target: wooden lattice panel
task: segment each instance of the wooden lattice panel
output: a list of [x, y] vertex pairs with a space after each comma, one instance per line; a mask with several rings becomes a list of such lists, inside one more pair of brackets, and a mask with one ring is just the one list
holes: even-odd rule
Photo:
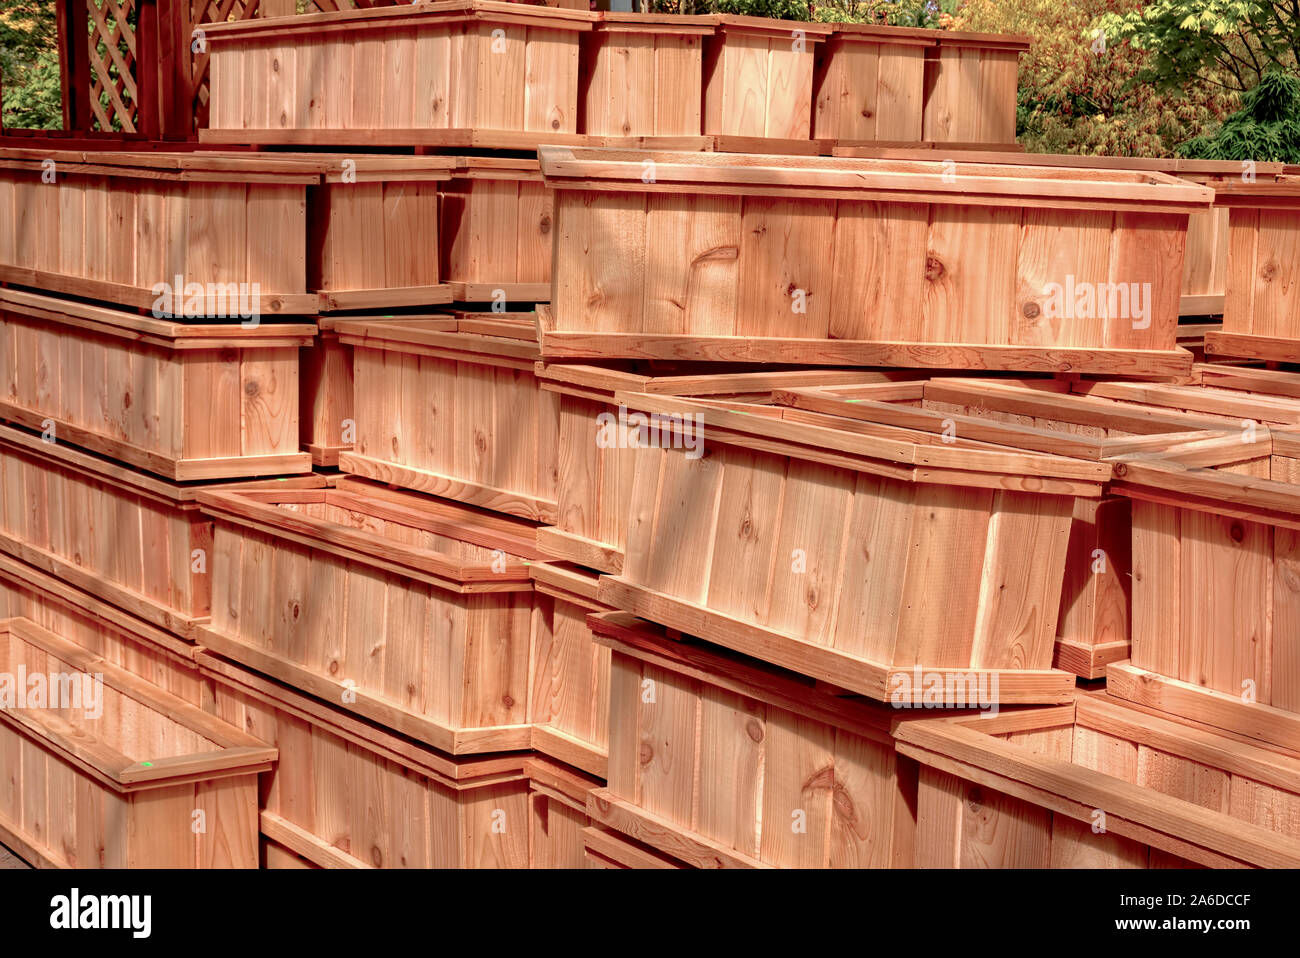
[[94, 118], [93, 127], [103, 132], [136, 132], [139, 98], [136, 73], [137, 49], [135, 0], [85, 0], [87, 17], [87, 50], [91, 83], [89, 103]]

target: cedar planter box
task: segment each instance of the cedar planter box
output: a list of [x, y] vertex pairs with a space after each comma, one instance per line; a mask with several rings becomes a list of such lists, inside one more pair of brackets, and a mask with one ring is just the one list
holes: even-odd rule
[[343, 478], [330, 489], [199, 493], [199, 503], [214, 520], [211, 626], [200, 631], [200, 645], [316, 696], [452, 754], [529, 748], [531, 743], [527, 704], [533, 589], [524, 560], [534, 558], [532, 526], [451, 503]]
[[937, 31], [937, 45], [926, 51], [925, 90], [922, 138], [928, 141], [968, 144], [1009, 144], [1015, 142], [1019, 55], [1029, 49], [1029, 39], [1023, 36]]
[[1175, 347], [1183, 248], [1189, 213], [1208, 209], [1212, 191], [1157, 173], [1058, 170], [904, 161], [608, 151], [546, 147], [541, 150], [543, 174], [556, 193], [556, 245], [552, 323], [541, 330], [545, 358], [666, 358], [837, 365], [886, 365], [1091, 372], [1113, 375], [1177, 375], [1187, 372], [1191, 356]]
[[309, 191], [308, 221], [311, 240], [308, 286], [320, 292], [321, 308], [327, 310], [423, 306], [451, 302], [452, 290], [440, 276], [440, 257], [433, 252], [440, 248], [439, 191], [463, 161], [456, 158], [360, 156], [323, 158], [322, 184]]
[[[162, 480], [65, 445], [48, 443], [27, 432], [0, 425], [0, 485], [3, 489], [3, 508], [0, 512], [0, 550], [111, 603], [154, 625], [192, 641], [198, 624], [206, 622], [210, 613], [212, 522], [200, 513], [195, 499], [199, 489], [221, 486], [189, 486]], [[306, 476], [274, 483], [275, 488], [324, 486], [322, 478]], [[245, 489], [265, 484], [255, 482], [233, 485]]]
[[[334, 325], [349, 319], [346, 315], [321, 316], [317, 322], [319, 332], [314, 345], [300, 349], [301, 380], [300, 415], [302, 448], [312, 456], [316, 466], [337, 467], [339, 454], [352, 451], [356, 428], [354, 397], [354, 367], [353, 346], [340, 341]], [[452, 332], [462, 332], [536, 342], [535, 320], [532, 313], [478, 313], [449, 309], [444, 313], [409, 318], [412, 323], [428, 322], [429, 328]], [[406, 317], [394, 317], [395, 321], [407, 321]]]
[[600, 579], [598, 596], [603, 603], [878, 700], [919, 701], [923, 682], [966, 689], [952, 704], [1057, 702], [1073, 687], [1074, 676], [1051, 668], [1061, 587], [1076, 500], [1099, 499], [1110, 465], [1050, 455], [997, 449], [974, 440], [793, 410], [619, 394], [630, 408], [659, 416], [654, 447], [638, 449], [623, 573]]
[[[291, 159], [226, 155], [49, 151], [2, 149], [0, 157], [0, 281], [146, 309], [162, 308], [171, 314], [215, 316], [234, 321], [254, 309], [263, 316], [314, 312], [315, 300], [306, 287], [306, 187], [319, 181], [315, 164]], [[175, 301], [159, 306], [161, 283], [170, 287]], [[179, 276], [182, 286], [201, 285], [187, 293], [175, 289]]]
[[1294, 363], [1300, 361], [1300, 306], [1295, 297], [1298, 265], [1294, 250], [1295, 235], [1300, 231], [1300, 179], [1289, 177], [1275, 183], [1232, 183], [1221, 186], [1216, 193], [1216, 203], [1229, 209], [1229, 244], [1227, 278], [1222, 331], [1206, 334], [1206, 354]]
[[448, 145], [525, 149], [577, 133], [579, 40], [598, 17], [590, 12], [479, 0], [440, 2], [204, 26], [211, 57], [211, 110], [208, 130], [199, 131], [202, 141], [226, 143]]
[[347, 707], [333, 707], [204, 650], [198, 656], [206, 692], [205, 707], [218, 717], [279, 745], [280, 759], [274, 771], [264, 779], [259, 816], [265, 867], [378, 868], [524, 868], [529, 866], [529, 781], [524, 770], [526, 753], [457, 758], [415, 742], [389, 728], [356, 717]]
[[334, 325], [341, 342], [354, 348], [356, 439], [354, 451], [340, 454], [340, 468], [346, 472], [534, 520], [555, 521], [558, 461], [558, 396], [540, 389], [533, 369], [538, 356], [536, 342], [507, 336], [457, 332], [460, 321], [450, 317], [415, 320], [354, 320]]
[[110, 603], [6, 554], [0, 554], [0, 618], [24, 618], [69, 640], [84, 649], [195, 705], [202, 703], [202, 686], [194, 661], [196, 647], [174, 634], [144, 621]]
[[[965, 379], [954, 377], [915, 382], [789, 390], [776, 395], [776, 402], [810, 412], [961, 437], [977, 442], [1104, 463], [1130, 453], [1152, 454], [1207, 438], [1238, 434], [1244, 405], [1205, 390], [1123, 383], [1076, 383], [1077, 395], [1065, 381]], [[1128, 657], [1131, 571], [1129, 505], [1127, 497], [1076, 498], [1060, 595], [1053, 665], [1091, 680], [1103, 677], [1108, 664]], [[1191, 413], [1198, 405], [1212, 408]]]
[[550, 296], [553, 232], [553, 196], [544, 185], [536, 159], [497, 157], [465, 157], [453, 179], [442, 187], [440, 225], [442, 242], [439, 248], [442, 275], [450, 285], [454, 299], [463, 302], [545, 302]]
[[260, 324], [253, 328], [227, 324], [191, 325], [10, 289], [0, 291], [0, 343], [8, 358], [0, 391], [0, 417], [173, 480], [195, 480], [309, 472], [311, 458], [298, 450], [298, 348], [312, 343], [313, 324]]
[[11, 675], [27, 672], [70, 677], [64, 697], [35, 706], [7, 702], [0, 715], [0, 841], [41, 867], [86, 868], [132, 868], [257, 867], [257, 799], [259, 774], [270, 770], [277, 750], [24, 618], [0, 621], [0, 670]]
[[1131, 459], [1117, 465], [1115, 491], [1133, 499], [1133, 620], [1131, 661], [1108, 667], [1108, 689], [1116, 696], [1291, 750], [1300, 749], [1300, 668], [1298, 662], [1300, 591], [1295, 572], [1300, 545], [1300, 436], [1293, 427], [1259, 428], [1253, 443], [1242, 432], [1167, 452], [1158, 460]]
[[533, 632], [532, 745], [535, 750], [602, 779], [607, 773], [609, 700], [609, 651], [595, 642], [586, 620], [589, 613], [612, 611], [597, 600], [597, 574], [569, 564], [547, 562], [530, 565], [539, 614]]
[[921, 141], [925, 85], [926, 53], [937, 45], [937, 31], [863, 24], [836, 24], [833, 32], [818, 50], [818, 63], [814, 91], [813, 138], [841, 141]]
[[525, 761], [524, 771], [529, 775], [530, 867], [542, 869], [580, 869], [600, 867], [586, 856], [584, 844], [584, 832], [591, 824], [586, 809], [588, 794], [604, 784], [559, 763], [540, 758], [531, 758]]
[[703, 121], [705, 135], [808, 140], [811, 132], [815, 46], [832, 32], [829, 24], [777, 20], [737, 15], [717, 15], [709, 17], [715, 24], [715, 33], [705, 39]]
[[549, 554], [604, 572], [618, 573], [622, 570], [636, 449], [629, 442], [619, 441], [619, 407], [613, 396], [618, 391], [734, 399], [766, 403], [776, 389], [798, 386], [909, 378], [918, 374], [831, 370], [720, 371], [711, 365], [659, 364], [645, 371], [583, 365], [538, 365], [541, 388], [559, 395], [559, 446], [564, 454], [560, 457], [556, 525], [538, 530], [538, 545]]
[[595, 821], [696, 868], [794, 867], [903, 867], [911, 864], [915, 826], [915, 765], [896, 755], [889, 728], [903, 713], [892, 708], [845, 696], [759, 662], [725, 654], [696, 642], [665, 640], [663, 630], [621, 613], [592, 616], [598, 639], [612, 649], [609, 785], [590, 794], [587, 811]]
[[920, 763], [915, 866], [942, 868], [1066, 868], [1297, 867], [1300, 863], [1300, 838], [1293, 809], [1300, 800], [1300, 762], [1181, 722], [1167, 721], [1097, 694], [1088, 694], [1067, 705], [1000, 715], [994, 719], [928, 720], [900, 724], [896, 733], [898, 751]]
[[582, 77], [580, 130], [585, 134], [616, 137], [651, 136], [681, 137], [698, 136], [703, 132], [701, 113], [703, 98], [703, 46], [716, 29], [710, 17], [603, 12], [591, 33], [582, 36]]
[[[1221, 315], [1223, 311], [1228, 259], [1228, 208], [1221, 206], [1190, 214], [1185, 248], [1180, 314], [1184, 316]], [[1215, 188], [1239, 180], [1245, 171], [1240, 162], [1177, 159], [1040, 154], [963, 148], [959, 158], [964, 162], [1069, 169], [1098, 169], [1160, 172], [1191, 182]], [[838, 146], [832, 150], [835, 156], [872, 159], [923, 160], [937, 156], [931, 149], [863, 146]], [[1259, 181], [1274, 182], [1282, 175], [1284, 163], [1253, 163], [1253, 173]]]

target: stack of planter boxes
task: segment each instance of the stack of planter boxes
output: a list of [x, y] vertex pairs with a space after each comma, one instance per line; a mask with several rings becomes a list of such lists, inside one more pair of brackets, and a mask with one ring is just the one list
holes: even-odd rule
[[[1259, 164], [1248, 184], [1223, 165], [1023, 156], [1014, 147], [1016, 64], [1024, 38], [740, 17], [600, 13], [479, 0], [436, 2], [211, 26], [211, 150], [130, 154], [0, 150], [0, 668], [101, 675], [102, 716], [0, 703], [0, 842], [36, 864], [306, 867], [1144, 867], [1300, 864], [1300, 372], [1194, 363], [1179, 316], [1225, 303], [1205, 353], [1290, 363], [1298, 336], [1286, 242], [1294, 200], [1282, 167]], [[75, 815], [52, 814], [74, 792]]]

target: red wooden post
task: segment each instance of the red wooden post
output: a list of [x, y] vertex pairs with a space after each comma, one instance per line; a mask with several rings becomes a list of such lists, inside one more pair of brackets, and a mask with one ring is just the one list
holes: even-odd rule
[[58, 32], [64, 119], [64, 129], [79, 134], [89, 133], [93, 117], [89, 105], [91, 85], [88, 49], [88, 17], [84, 0], [56, 0], [56, 20]]

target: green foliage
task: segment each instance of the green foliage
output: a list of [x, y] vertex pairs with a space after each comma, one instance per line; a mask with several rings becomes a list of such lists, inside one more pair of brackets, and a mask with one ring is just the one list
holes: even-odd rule
[[933, 28], [944, 26], [944, 17], [948, 17], [955, 11], [959, 0], [707, 0], [706, 0], [650, 0], [647, 10], [658, 13], [695, 14], [729, 14], [759, 16], [778, 19], [829, 22], [877, 23], [890, 25]]
[[1096, 23], [1113, 46], [1125, 42], [1148, 55], [1144, 68], [1136, 78], [1139, 82], [1156, 84], [1167, 88], [1197, 81], [1212, 83], [1240, 92], [1256, 87], [1268, 70], [1295, 71], [1300, 60], [1300, 5], [1293, 0], [1156, 0], [1133, 9], [1105, 14]]
[[1201, 159], [1274, 161], [1300, 163], [1300, 78], [1275, 70], [1264, 74], [1259, 85], [1242, 96], [1242, 109], [1228, 117], [1214, 134], [1194, 138], [1178, 147], [1179, 155]]
[[56, 129], [62, 126], [62, 103], [54, 5], [46, 0], [0, 0], [0, 82], [3, 86], [3, 125], [11, 128]]
[[964, 0], [952, 22], [953, 28], [982, 32], [1026, 34], [1031, 39], [1030, 51], [1020, 58], [1016, 137], [1029, 151], [1131, 156], [1169, 156], [1173, 145], [1205, 133], [1237, 105], [1235, 97], [1223, 89], [1191, 79], [1180, 89], [1158, 89], [1134, 80], [1149, 64], [1150, 55], [1127, 44], [1102, 44], [1093, 25], [1106, 14], [1124, 14], [1141, 9], [1143, 0]]

